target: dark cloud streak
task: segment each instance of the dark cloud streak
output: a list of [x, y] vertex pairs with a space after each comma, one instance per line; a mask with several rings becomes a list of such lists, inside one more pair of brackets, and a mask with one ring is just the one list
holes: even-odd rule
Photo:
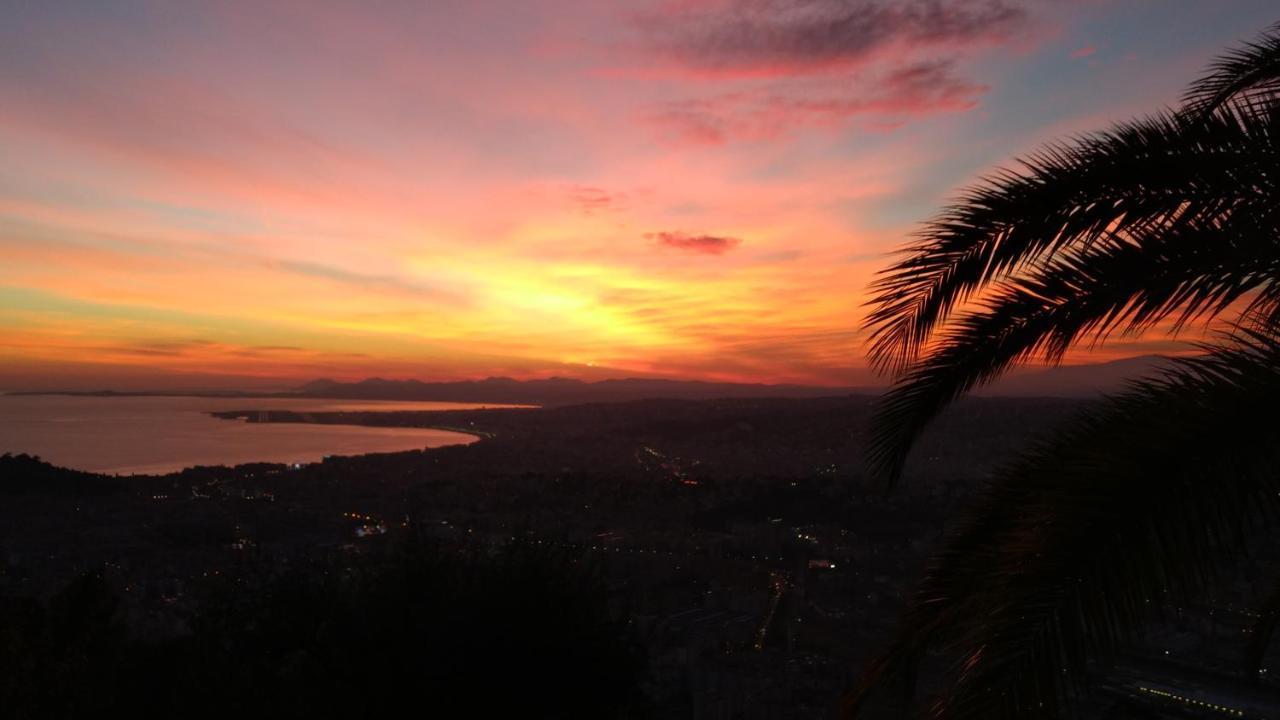
[[601, 188], [582, 185], [575, 185], [570, 187], [568, 191], [571, 202], [576, 206], [581, 214], [589, 216], [604, 213], [625, 210], [627, 197], [624, 193], [613, 193]]
[[735, 248], [741, 244], [741, 239], [732, 237], [708, 235], [693, 235], [681, 232], [664, 231], [655, 233], [649, 233], [644, 237], [654, 240], [661, 246], [694, 253], [714, 255], [721, 255]]
[[762, 0], [729, 0], [708, 5], [680, 3], [639, 19], [640, 28], [657, 51], [690, 70], [725, 75], [760, 75], [810, 73], [859, 64], [872, 59], [879, 52], [900, 44], [919, 48], [954, 49], [1005, 40], [1024, 25], [1028, 13], [1021, 5], [1005, 0]]
[[714, 145], [739, 141], [770, 141], [802, 127], [844, 127], [855, 117], [869, 117], [868, 128], [893, 129], [915, 117], [972, 110], [989, 87], [957, 72], [966, 60], [984, 49], [1011, 44], [1032, 29], [1031, 4], [1009, 0], [716, 0], [693, 2], [673, 0], [636, 21], [653, 64], [679, 76], [695, 77], [723, 90], [660, 103], [644, 117], [662, 140], [679, 144]]
[[842, 94], [833, 92], [793, 91], [787, 88], [723, 94], [715, 97], [669, 103], [649, 117], [651, 122], [669, 139], [695, 144], [712, 145], [734, 140], [768, 140], [784, 134], [787, 129], [799, 126], [834, 126], [856, 116], [876, 116], [892, 118], [969, 110], [988, 87], [958, 78], [950, 61], [929, 61], [896, 68], [865, 88]]

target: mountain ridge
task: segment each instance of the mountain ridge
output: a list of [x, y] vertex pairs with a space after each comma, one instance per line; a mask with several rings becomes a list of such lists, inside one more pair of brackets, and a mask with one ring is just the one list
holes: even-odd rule
[[[650, 378], [617, 378], [592, 381], [552, 376], [548, 378], [525, 380], [502, 377], [457, 381], [390, 380], [378, 377], [344, 383], [325, 378], [309, 382], [295, 389], [300, 396], [345, 399], [523, 403], [545, 405], [567, 405], [588, 402], [609, 402], [662, 398], [697, 399], [746, 398], [805, 398], [850, 395], [880, 394], [885, 388], [870, 386], [816, 386], [796, 384], [740, 383]], [[989, 396], [1087, 397], [1121, 390], [1128, 381], [1149, 374], [1169, 361], [1162, 356], [1146, 355], [1101, 363], [1023, 368], [976, 393]]]
[[[499, 376], [476, 380], [436, 381], [374, 377], [356, 381], [342, 381], [323, 377], [277, 391], [226, 390], [212, 391], [152, 390], [49, 390], [7, 391], [6, 395], [169, 396], [347, 399], [352, 400], [403, 400], [560, 406], [592, 402], [618, 402], [648, 399], [807, 398], [858, 395], [880, 395], [886, 388], [882, 385], [819, 386], [790, 383], [742, 383], [656, 378], [621, 378], [586, 380], [556, 376], [525, 380]], [[989, 386], [975, 390], [975, 395], [988, 396], [1081, 398], [1122, 391], [1128, 381], [1151, 374], [1169, 363], [1168, 357], [1145, 355], [1100, 363], [1020, 368]]]
[[525, 380], [502, 377], [490, 377], [480, 380], [452, 381], [392, 380], [373, 378], [346, 383], [325, 379], [310, 382], [296, 388], [296, 394], [305, 397], [346, 399], [518, 403], [545, 405], [566, 405], [590, 402], [611, 402], [668, 397], [686, 399], [817, 397], [873, 393], [876, 389], [863, 387], [827, 387], [792, 384], [760, 384], [633, 378], [622, 378], [591, 381], [559, 377]]

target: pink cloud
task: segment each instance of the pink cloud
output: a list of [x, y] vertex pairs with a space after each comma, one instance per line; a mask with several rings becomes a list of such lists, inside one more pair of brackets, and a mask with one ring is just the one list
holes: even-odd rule
[[1088, 45], [1077, 49], [1070, 53], [1070, 58], [1077, 59], [1089, 57], [1095, 54], [1097, 49], [1094, 45]]
[[708, 235], [692, 235], [682, 232], [665, 231], [646, 234], [646, 238], [654, 240], [661, 246], [700, 254], [721, 255], [735, 248], [741, 244], [741, 239], [732, 237]]
[[1026, 9], [1007, 0], [964, 1], [920, 0], [805, 0], [801, 2], [777, 0], [721, 0], [710, 2], [668, 2], [659, 11], [639, 17], [637, 24], [657, 54], [692, 73], [715, 77], [760, 77], [828, 72], [860, 65], [893, 48], [907, 46], [916, 50], [956, 49], [1005, 41], [1028, 20]]
[[798, 89], [786, 87], [729, 93], [714, 97], [670, 102], [648, 117], [661, 137], [669, 141], [702, 145], [717, 145], [736, 140], [767, 140], [779, 137], [794, 127], [838, 127], [857, 116], [873, 117], [875, 128], [890, 129], [899, 126], [902, 118], [968, 110], [976, 106], [978, 99], [989, 88], [956, 77], [947, 62], [931, 62], [906, 66], [893, 71], [860, 92], [840, 94], [824, 85]]
[[[1007, 0], [670, 0], [634, 21], [642, 36], [640, 71], [613, 68], [609, 73], [682, 87], [687, 80], [697, 80], [700, 94], [661, 100], [643, 118], [667, 143], [712, 146], [738, 141], [769, 141], [806, 127], [843, 127], [854, 117], [864, 117], [866, 126], [879, 131], [896, 128], [915, 117], [973, 109], [987, 86], [962, 76], [957, 68], [981, 51], [997, 46], [1010, 49], [1036, 36], [1028, 6]], [[705, 87], [718, 87], [722, 92], [706, 92]]]

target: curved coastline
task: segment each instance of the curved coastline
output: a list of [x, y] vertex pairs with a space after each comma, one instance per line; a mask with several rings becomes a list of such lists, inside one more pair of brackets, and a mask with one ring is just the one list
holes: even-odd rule
[[[446, 410], [415, 410], [415, 417], [432, 416], [432, 422], [406, 422], [368, 419], [375, 415], [399, 415], [364, 409], [335, 411], [344, 422], [332, 422], [327, 411], [335, 407], [422, 408], [424, 403], [351, 403], [315, 401], [290, 401], [291, 410], [261, 411], [233, 410], [245, 406], [244, 400], [183, 397], [145, 397], [5, 396], [0, 399], [0, 452], [35, 455], [64, 468], [110, 474], [165, 474], [196, 466], [231, 466], [260, 462], [286, 464], [317, 462], [331, 456], [352, 456], [408, 451], [475, 443], [489, 436], [484, 429], [472, 427], [457, 414], [488, 406], [439, 403]], [[294, 424], [283, 423], [279, 413], [293, 413]], [[259, 423], [263, 412], [273, 415], [274, 422]], [[236, 416], [247, 416], [247, 422], [221, 422]]]

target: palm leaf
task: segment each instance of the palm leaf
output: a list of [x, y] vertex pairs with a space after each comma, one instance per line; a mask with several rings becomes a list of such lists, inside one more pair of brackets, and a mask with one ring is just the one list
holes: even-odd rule
[[[1228, 202], [1257, 185], [1234, 176], [1238, 164], [1250, 165], [1255, 158], [1272, 171], [1267, 187], [1274, 183], [1274, 118], [1280, 84], [1280, 27], [1277, 23], [1257, 40], [1219, 58], [1208, 74], [1189, 87], [1183, 110], [1116, 126], [1113, 130], [1051, 145], [1019, 162], [1021, 170], [1002, 170], [961, 194], [960, 200], [923, 228], [916, 241], [876, 280], [867, 325], [872, 330], [871, 359], [875, 367], [900, 371], [912, 363], [934, 328], [987, 283], [1014, 273], [1046, 254], [1089, 243], [1109, 230], [1175, 222], [1178, 218], [1205, 219], [1203, 202]], [[1257, 157], [1258, 152], [1271, 155], [1270, 160]]]
[[1255, 40], [1222, 56], [1215, 61], [1207, 74], [1192, 84], [1184, 97], [1185, 110], [1201, 117], [1217, 111], [1234, 100], [1243, 97], [1245, 105], [1253, 105], [1260, 101], [1273, 100], [1275, 93], [1280, 92], [1280, 23], [1276, 23]]
[[1273, 410], [1280, 404], [1280, 345], [1274, 335], [1242, 329], [1235, 344], [1212, 347], [1204, 357], [1182, 360], [1161, 379], [1137, 384], [1132, 390], [1084, 414], [1065, 432], [1038, 446], [1001, 474], [984, 496], [978, 513], [924, 581], [886, 663], [850, 699], [855, 707], [861, 698], [906, 663], [902, 658], [939, 645], [961, 649], [961, 657], [926, 714], [938, 718], [1050, 716], [1076, 691], [1088, 665], [1134, 637], [1158, 608], [1193, 595], [1205, 586], [1221, 558], [1246, 542], [1249, 530], [1269, 522], [1280, 507], [1280, 425]]
[[851, 713], [890, 679], [912, 676], [923, 653], [948, 648], [960, 658], [926, 714], [938, 718], [1055, 716], [1080, 687], [1086, 669], [1140, 632], [1156, 608], [1201, 591], [1224, 556], [1242, 547], [1253, 529], [1271, 524], [1280, 502], [1280, 425], [1273, 413], [1280, 400], [1280, 204], [1275, 187], [1280, 173], [1280, 32], [1278, 25], [1256, 42], [1224, 57], [1189, 91], [1183, 108], [1054, 145], [980, 183], [932, 222], [876, 281], [869, 320], [872, 364], [900, 375], [875, 417], [872, 468], [896, 479], [912, 442], [933, 416], [957, 397], [1035, 356], [1054, 362], [1078, 342], [1159, 329], [1173, 332], [1240, 307], [1233, 332], [1220, 344], [1084, 414], [1068, 431], [1037, 446], [981, 494], [978, 513], [937, 557], [906, 614], [895, 642], [846, 701]]
[[1193, 123], [1176, 114], [1165, 114], [1121, 125], [1109, 131], [1052, 146], [1023, 161], [1024, 172], [1005, 171], [962, 194], [962, 200], [926, 226], [911, 247], [873, 283], [873, 296], [866, 324], [871, 332], [870, 360], [878, 367], [902, 370], [915, 360], [932, 331], [985, 285], [1006, 278], [1052, 254], [1086, 247], [1111, 234], [1205, 225], [1242, 202], [1261, 201], [1260, 193], [1274, 195], [1278, 158], [1276, 112], [1261, 114], [1219, 113], [1210, 121]]
[[[1228, 103], [1205, 115], [1167, 113], [1049, 148], [1024, 162], [1025, 173], [1003, 173], [966, 193], [965, 199], [928, 225], [910, 250], [876, 280], [869, 319], [872, 365], [895, 368], [900, 376], [880, 407], [869, 458], [874, 471], [892, 482], [900, 475], [908, 450], [929, 421], [953, 399], [1035, 357], [1054, 363], [1078, 340], [1101, 342], [1113, 333], [1138, 334], [1173, 316], [1167, 330], [1176, 333], [1191, 319], [1213, 319], [1249, 294], [1246, 315], [1272, 325], [1280, 319], [1280, 284], [1276, 283], [1280, 245], [1280, 102]], [[1229, 55], [1217, 72], [1225, 78], [1227, 64], [1243, 73], [1244, 61]]]
[[1244, 661], [1245, 671], [1251, 677], [1257, 677], [1276, 630], [1277, 625], [1280, 621], [1280, 584], [1277, 584], [1259, 606], [1258, 618], [1251, 629], [1249, 642], [1246, 644]]
[[954, 399], [1034, 356], [1055, 363], [1069, 347], [1088, 337], [1098, 342], [1112, 333], [1139, 334], [1173, 316], [1172, 331], [1195, 319], [1217, 316], [1253, 292], [1247, 316], [1269, 318], [1280, 311], [1280, 240], [1280, 214], [1274, 206], [1241, 204], [1219, 221], [1205, 227], [1157, 228], [1112, 235], [1079, 252], [1059, 255], [1022, 277], [999, 284], [984, 299], [981, 310], [968, 313], [953, 322], [928, 355], [900, 379], [880, 403], [872, 430], [870, 459], [873, 472], [892, 481], [900, 476], [909, 448], [931, 419]]

